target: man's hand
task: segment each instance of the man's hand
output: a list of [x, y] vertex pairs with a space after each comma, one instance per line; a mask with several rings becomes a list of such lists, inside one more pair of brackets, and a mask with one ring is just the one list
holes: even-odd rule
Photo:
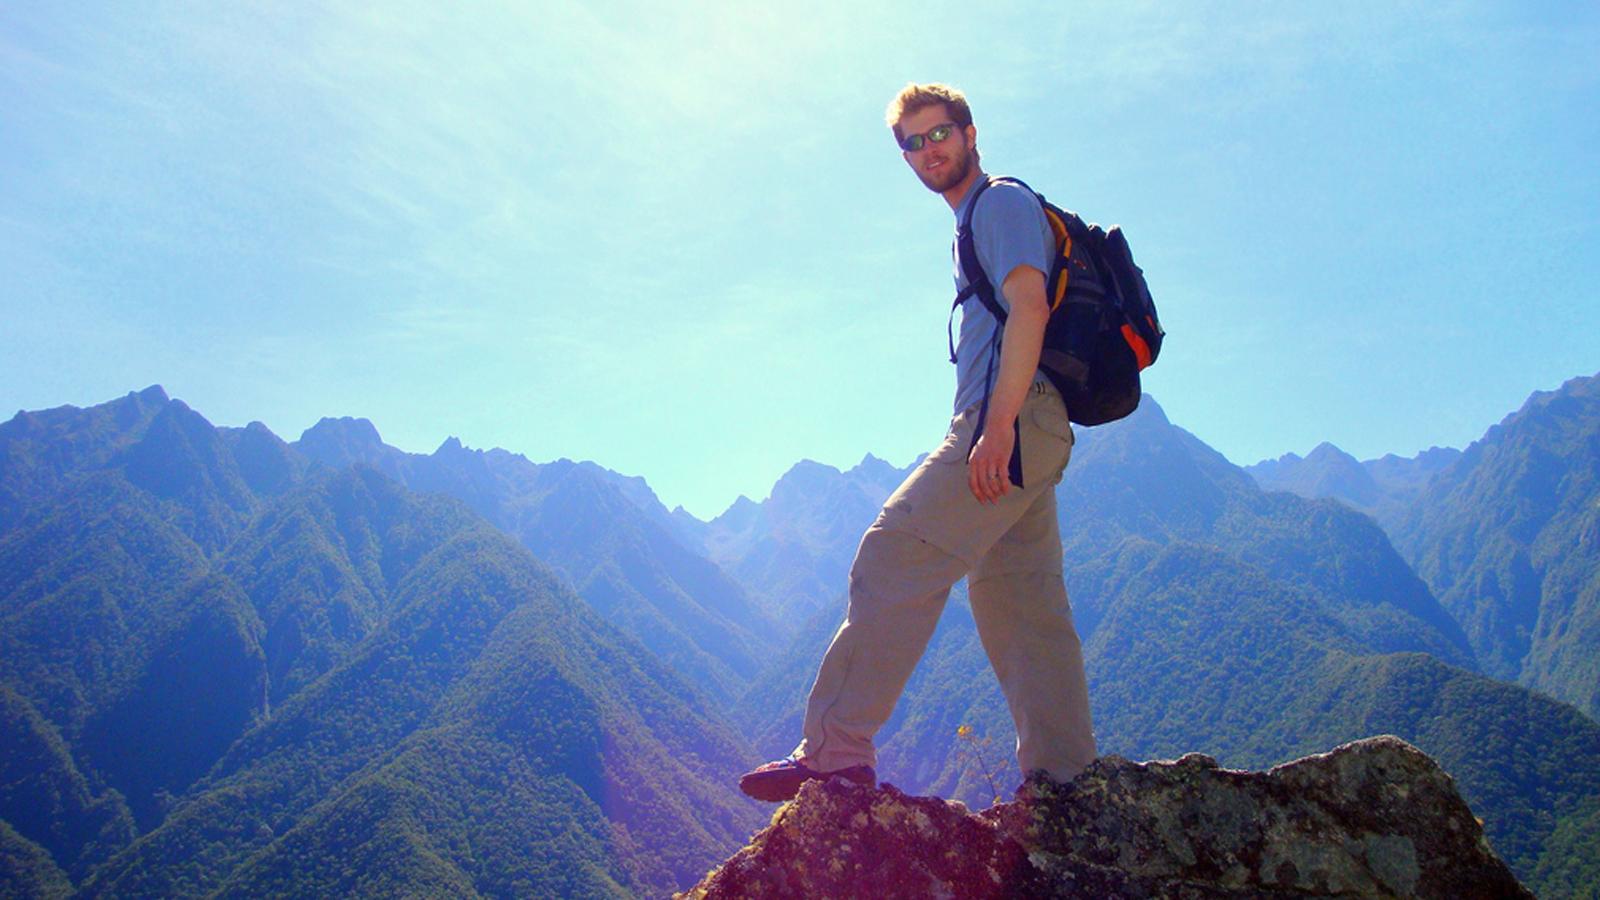
[[1009, 478], [1009, 464], [1013, 451], [1015, 438], [1013, 428], [1009, 423], [1003, 428], [986, 428], [976, 444], [969, 459], [969, 486], [976, 499], [981, 503], [994, 503], [1010, 492], [1013, 487]]
[[1015, 441], [1014, 426], [1036, 372], [1046, 325], [1050, 312], [1045, 292], [1045, 275], [1029, 265], [1017, 265], [1002, 283], [1002, 291], [1010, 306], [1010, 314], [1004, 327], [999, 372], [992, 389], [986, 421], [982, 424], [982, 433], [969, 458], [969, 486], [979, 503], [994, 503], [1014, 489], [1008, 474]]

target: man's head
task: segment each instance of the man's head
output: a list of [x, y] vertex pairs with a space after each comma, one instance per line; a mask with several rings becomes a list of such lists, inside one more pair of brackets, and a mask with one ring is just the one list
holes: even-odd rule
[[967, 101], [960, 91], [942, 84], [910, 84], [900, 92], [888, 108], [886, 118], [908, 164], [929, 189], [942, 194], [954, 207], [979, 172], [979, 156], [975, 145], [976, 133]]
[[896, 143], [900, 143], [905, 136], [901, 126], [903, 119], [929, 107], [943, 106], [949, 120], [963, 130], [973, 125], [970, 108], [964, 95], [957, 89], [940, 83], [922, 84], [911, 83], [901, 90], [889, 105], [886, 115], [887, 124], [893, 129]]

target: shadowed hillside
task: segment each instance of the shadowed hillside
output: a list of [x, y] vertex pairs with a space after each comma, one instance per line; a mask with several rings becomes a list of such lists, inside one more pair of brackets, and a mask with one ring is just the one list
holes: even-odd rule
[[1451, 467], [1435, 477], [1396, 529], [1396, 541], [1466, 630], [1487, 671], [1569, 701], [1592, 716], [1600, 715], [1600, 378], [1574, 378], [1557, 391], [1533, 395], [1521, 409], [1490, 430]]
[[677, 515], [680, 531], [758, 596], [766, 598], [775, 615], [794, 627], [822, 610], [833, 608], [842, 592], [851, 559], [865, 528], [876, 516], [884, 501], [909, 473], [912, 468], [898, 469], [868, 454], [858, 466], [846, 471], [806, 460], [792, 467], [774, 486], [769, 496], [759, 504], [743, 497], [710, 523], [699, 523]]
[[595, 466], [562, 460], [542, 465], [503, 450], [473, 451], [452, 438], [431, 455], [409, 454], [384, 444], [370, 421], [324, 418], [292, 446], [334, 468], [365, 462], [414, 491], [443, 493], [461, 500], [496, 526], [515, 537], [614, 624], [659, 655], [725, 708], [741, 693], [780, 643], [779, 629], [745, 591], [714, 564], [683, 546], [664, 510], [652, 515], [651, 506], [659, 506], [648, 487]]
[[100, 407], [28, 413], [0, 426], [0, 483], [5, 513], [0, 541], [0, 871], [0, 886], [25, 896], [140, 898], [307, 896], [657, 896], [687, 883], [746, 836], [759, 816], [731, 785], [751, 756], [711, 707], [660, 659], [608, 624], [527, 551], [455, 499], [412, 493], [365, 464], [336, 470], [312, 462], [262, 428], [220, 429], [153, 388]]
[[[1263, 485], [1308, 496], [1329, 496], [1376, 517], [1463, 628], [1486, 671], [1573, 703], [1593, 717], [1600, 708], [1600, 598], [1594, 575], [1600, 568], [1595, 507], [1600, 500], [1600, 377], [1573, 379], [1556, 391], [1533, 394], [1527, 403], [1463, 452], [1434, 449], [1407, 461], [1392, 456], [1360, 464], [1325, 444], [1303, 460], [1292, 455], [1248, 468]], [[1384, 489], [1384, 501], [1376, 504], [1351, 467], [1358, 466]]]

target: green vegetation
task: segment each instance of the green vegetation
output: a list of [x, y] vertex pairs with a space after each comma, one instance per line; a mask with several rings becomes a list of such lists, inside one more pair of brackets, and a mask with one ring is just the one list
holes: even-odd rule
[[981, 776], [983, 785], [987, 786], [994, 799], [994, 803], [1004, 802], [1005, 797], [995, 775], [995, 768], [991, 763], [998, 752], [993, 739], [986, 734], [980, 735], [972, 726], [964, 725], [957, 728], [956, 736], [963, 746], [957, 757], [957, 762], [967, 766], [969, 777]]
[[[385, 448], [369, 424], [327, 423], [292, 447], [260, 426], [222, 431], [155, 388], [94, 409], [30, 412], [0, 425], [0, 896], [96, 898], [441, 897], [659, 897], [689, 884], [743, 843], [766, 815], [732, 787], [745, 766], [792, 749], [805, 693], [843, 604], [807, 618], [782, 652], [770, 618], [695, 549], [716, 548], [723, 565], [785, 592], [793, 619], [839, 576], [891, 470], [881, 463], [844, 473], [812, 465], [785, 478], [782, 516], [754, 505], [694, 530], [652, 506], [654, 496], [581, 463], [545, 465], [449, 443], [429, 458]], [[1578, 392], [1539, 399], [1459, 459], [1419, 496], [1449, 513], [1429, 532], [1416, 517], [1419, 570], [1452, 581], [1450, 615], [1372, 521], [1335, 503], [1266, 492], [1147, 403], [1132, 419], [1082, 435], [1060, 497], [1068, 584], [1085, 649], [1100, 749], [1140, 759], [1204, 751], [1230, 766], [1259, 768], [1382, 732], [1414, 742], [1453, 774], [1498, 851], [1545, 900], [1594, 900], [1600, 880], [1600, 725], [1569, 705], [1488, 677], [1515, 661], [1523, 680], [1579, 702], [1600, 682], [1596, 496], [1588, 454], [1600, 414]], [[985, 807], [1021, 780], [1011, 753], [1014, 732], [959, 585], [902, 702], [880, 737], [880, 776], [907, 791], [939, 793]]]
[[1541, 886], [1543, 897], [1562, 897], [1574, 900], [1600, 900], [1600, 802], [1591, 801], [1580, 808], [1558, 818], [1534, 871], [1533, 881]]
[[72, 885], [66, 874], [56, 865], [48, 851], [23, 837], [4, 821], [0, 821], [0, 900], [64, 900], [71, 894]]
[[648, 490], [595, 466], [562, 460], [540, 466], [503, 451], [473, 451], [451, 438], [432, 455], [408, 454], [383, 444], [376, 430], [365, 420], [323, 420], [294, 445], [313, 457], [341, 468], [354, 462], [372, 465], [411, 490], [447, 493], [517, 539], [608, 620], [664, 660], [699, 689], [725, 706], [745, 688], [781, 642], [777, 627], [719, 567], [687, 549], [669, 533], [667, 511], [640, 509], [634, 496], [655, 498]]
[[[406, 896], [508, 898], [658, 896], [688, 884], [742, 843], [761, 816], [731, 785], [751, 754], [669, 667], [605, 622], [512, 540], [449, 497], [412, 494], [370, 468], [330, 470], [309, 465], [261, 427], [219, 433], [186, 407], [145, 393], [110, 410], [58, 411], [0, 429], [13, 515], [0, 540], [0, 893], [87, 898]], [[49, 442], [63, 434], [108, 446], [61, 453]], [[40, 474], [40, 458], [83, 461]]]
[[[1459, 789], [1482, 820], [1495, 850], [1523, 877], [1536, 884], [1541, 860], [1560, 858], [1572, 867], [1585, 857], [1568, 858], [1551, 846], [1559, 823], [1575, 821], [1600, 800], [1600, 726], [1571, 707], [1523, 689], [1444, 664], [1422, 653], [1355, 658], [1333, 653], [1275, 724], [1278, 734], [1256, 738], [1255, 755], [1274, 752], [1279, 741], [1294, 754], [1311, 753], [1357, 736], [1386, 733], [1398, 735], [1425, 751], [1458, 780]], [[1544, 885], [1537, 889], [1543, 898], [1566, 896]]]
[[1576, 705], [1593, 717], [1600, 714], [1600, 547], [1600, 377], [1574, 379], [1555, 392], [1535, 394], [1522, 408], [1490, 431], [1447, 470], [1437, 475], [1395, 529], [1395, 542], [1463, 627], [1488, 674], [1524, 684]]

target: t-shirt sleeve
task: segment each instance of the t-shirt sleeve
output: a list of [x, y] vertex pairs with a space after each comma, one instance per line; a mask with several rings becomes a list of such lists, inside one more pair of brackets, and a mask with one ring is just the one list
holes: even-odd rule
[[974, 244], [979, 261], [994, 287], [999, 301], [1005, 303], [1000, 290], [1005, 278], [1019, 265], [1028, 265], [1048, 275], [1050, 264], [1050, 227], [1036, 198], [1028, 189], [1019, 185], [1003, 183], [994, 186], [978, 197], [972, 220]]

